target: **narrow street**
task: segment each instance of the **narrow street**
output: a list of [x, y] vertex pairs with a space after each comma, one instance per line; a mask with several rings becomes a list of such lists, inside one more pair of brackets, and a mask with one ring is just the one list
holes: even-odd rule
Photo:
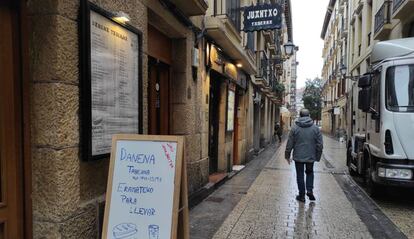
[[[293, 164], [289, 165], [283, 158], [285, 145], [285, 141], [276, 149], [274, 144], [253, 161], [240, 173], [227, 182], [218, 190], [197, 206], [190, 211], [191, 238], [213, 238], [217, 239], [232, 238], [414, 238], [414, 229], [413, 206], [408, 204], [412, 198], [412, 194], [405, 192], [405, 194], [389, 194], [374, 201], [362, 190], [363, 182], [360, 178], [351, 178], [347, 172], [345, 156], [345, 144], [324, 136], [324, 153], [323, 158], [315, 167], [315, 194], [317, 199], [314, 203], [307, 200], [305, 204], [297, 202], [295, 198], [297, 191], [294, 168]], [[257, 166], [259, 162], [265, 163], [261, 169]], [[250, 186], [249, 180], [256, 176], [254, 182]], [[397, 199], [391, 195], [405, 195]], [[211, 220], [206, 222], [202, 215]], [[256, 169], [249, 171], [250, 166]], [[205, 227], [200, 230], [201, 223]], [[246, 193], [239, 193], [245, 189]], [[388, 191], [395, 192], [394, 188]]]

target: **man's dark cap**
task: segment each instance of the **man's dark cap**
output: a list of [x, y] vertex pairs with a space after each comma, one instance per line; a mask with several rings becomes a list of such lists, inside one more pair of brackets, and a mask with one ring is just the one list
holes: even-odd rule
[[310, 113], [308, 109], [303, 108], [303, 109], [300, 110], [300, 117], [309, 117], [310, 115]]

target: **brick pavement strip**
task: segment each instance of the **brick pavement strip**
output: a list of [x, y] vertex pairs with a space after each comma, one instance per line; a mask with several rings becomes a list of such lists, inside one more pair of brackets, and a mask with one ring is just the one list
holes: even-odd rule
[[247, 238], [362, 238], [372, 238], [366, 226], [360, 219], [352, 206], [332, 175], [322, 162], [317, 164], [315, 168], [315, 187], [314, 191], [317, 198], [316, 203], [299, 203], [294, 199], [297, 192], [295, 176], [293, 165], [288, 165], [283, 158], [283, 150], [279, 150], [269, 162], [251, 186], [247, 193], [236, 206], [213, 237], [214, 239]]

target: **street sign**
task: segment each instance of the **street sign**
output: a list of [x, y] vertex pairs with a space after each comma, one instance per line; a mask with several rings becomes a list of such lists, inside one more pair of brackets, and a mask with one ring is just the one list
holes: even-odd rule
[[282, 7], [278, 4], [257, 4], [259, 5], [254, 5], [244, 8], [244, 27], [243, 31], [247, 32], [252, 31], [268, 30], [275, 29], [280, 29], [282, 22]]

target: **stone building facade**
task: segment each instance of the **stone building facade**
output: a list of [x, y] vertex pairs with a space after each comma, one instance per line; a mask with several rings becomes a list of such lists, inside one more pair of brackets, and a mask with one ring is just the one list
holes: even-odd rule
[[[142, 36], [141, 74], [142, 134], [181, 135], [186, 139], [184, 157], [187, 164], [189, 199], [197, 198], [210, 185], [226, 177], [234, 165], [244, 165], [272, 141], [274, 123], [280, 120], [279, 108], [283, 92], [275, 86], [282, 83], [283, 63], [288, 57], [283, 52], [283, 45], [287, 40], [293, 41], [291, 32], [290, 1], [269, 1], [283, 5], [284, 29], [249, 33], [242, 32], [242, 11], [233, 11], [258, 2], [249, 0], [241, 1], [168, 0], [152, 1], [140, 0], [136, 1], [92, 0], [88, 2], [110, 14], [126, 13], [129, 17], [129, 25], [141, 32]], [[8, 171], [6, 192], [2, 192], [7, 198], [7, 223], [0, 222], [0, 233], [7, 233], [4, 238], [100, 238], [109, 165], [109, 158], [85, 162], [83, 151], [86, 142], [82, 139], [84, 105], [82, 91], [83, 76], [82, 71], [81, 44], [85, 37], [80, 30], [82, 5], [86, 0], [32, 0], [8, 1], [1, 7], [1, 31], [10, 36], [1, 39], [1, 70], [6, 75], [1, 86], [0, 108], [1, 162], [6, 162]], [[218, 1], [223, 9], [214, 6]], [[225, 6], [228, 2], [235, 6]]]
[[334, 135], [340, 135], [344, 132], [346, 125], [345, 119], [346, 111], [345, 103], [346, 105], [347, 82], [350, 80], [343, 77], [340, 72], [341, 68], [348, 65], [347, 51], [348, 45], [348, 5], [347, 1], [341, 1], [330, 1], [325, 17], [324, 24], [322, 30], [321, 37], [324, 41], [324, 46], [322, 54], [324, 61], [322, 72], [323, 86], [323, 98], [322, 121], [322, 131]]
[[[414, 37], [414, 17], [408, 13], [414, 9], [414, 6], [411, 1], [389, 0], [370, 1], [368, 0], [335, 0], [329, 2], [328, 10], [326, 14], [321, 36], [325, 43], [323, 51], [324, 65], [322, 71], [322, 75], [324, 82], [324, 107], [322, 111], [322, 131], [340, 136], [342, 136], [345, 130], [352, 122], [347, 122], [347, 115], [351, 113], [348, 106], [352, 104], [347, 96], [351, 94], [358, 95], [357, 88], [355, 86], [355, 92], [349, 92], [352, 84], [356, 84], [357, 77], [369, 71], [371, 64], [370, 57], [373, 46], [376, 42], [381, 41], [409, 37]], [[356, 111], [353, 117], [362, 119], [355, 122], [364, 122], [365, 115], [360, 112]], [[362, 133], [365, 129], [357, 125], [353, 125], [357, 132]], [[342, 76], [341, 67], [346, 74]]]

